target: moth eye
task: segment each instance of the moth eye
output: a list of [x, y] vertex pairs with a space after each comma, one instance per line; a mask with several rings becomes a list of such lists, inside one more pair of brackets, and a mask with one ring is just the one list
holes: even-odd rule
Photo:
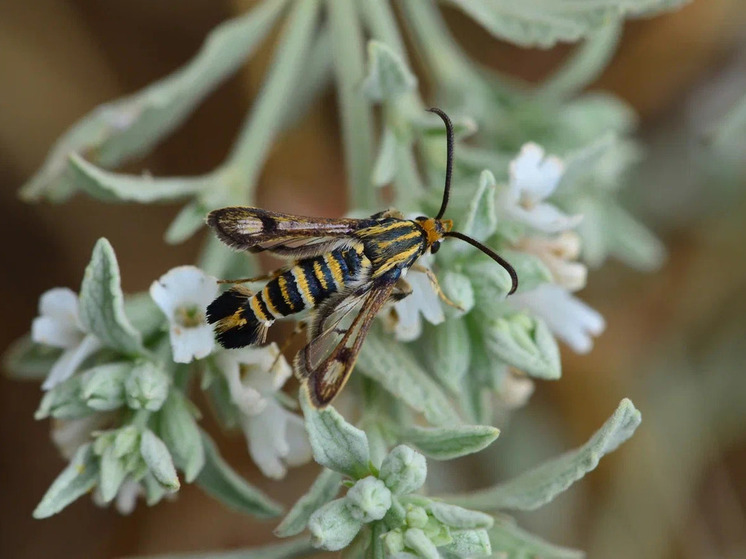
[[419, 216], [414, 219], [417, 221], [424, 221], [428, 219], [426, 216]]
[[440, 241], [436, 241], [434, 242], [433, 242], [430, 248], [431, 255], [437, 253], [440, 247]]

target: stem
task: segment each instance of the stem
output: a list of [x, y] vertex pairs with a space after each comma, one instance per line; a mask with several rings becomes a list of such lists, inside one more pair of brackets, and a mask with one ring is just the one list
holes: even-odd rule
[[248, 203], [252, 200], [257, 177], [276, 136], [282, 127], [284, 113], [297, 86], [298, 77], [301, 73], [307, 56], [308, 45], [312, 43], [314, 29], [319, 9], [319, 0], [305, 0], [295, 3], [286, 24], [270, 70], [261, 90], [232, 150], [224, 165], [234, 171], [234, 188], [243, 190], [235, 193], [237, 199]]
[[599, 76], [610, 60], [617, 48], [621, 35], [622, 27], [621, 22], [610, 22], [593, 33], [582, 45], [577, 47], [571, 56], [536, 90], [536, 94], [554, 101], [565, 99], [573, 95], [582, 89]]
[[372, 129], [371, 110], [367, 101], [360, 90], [360, 85], [364, 77], [364, 39], [353, 0], [327, 0], [334, 52], [335, 74], [347, 174], [350, 185], [351, 203], [354, 208], [375, 208], [375, 190], [371, 181], [373, 161], [372, 146]]

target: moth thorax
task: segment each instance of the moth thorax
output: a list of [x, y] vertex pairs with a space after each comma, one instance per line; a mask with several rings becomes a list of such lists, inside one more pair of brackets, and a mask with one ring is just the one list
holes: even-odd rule
[[419, 223], [427, 235], [427, 244], [429, 246], [438, 241], [444, 236], [444, 234], [452, 229], [452, 220], [448, 219], [443, 220], [432, 218], [428, 218], [419, 221]]

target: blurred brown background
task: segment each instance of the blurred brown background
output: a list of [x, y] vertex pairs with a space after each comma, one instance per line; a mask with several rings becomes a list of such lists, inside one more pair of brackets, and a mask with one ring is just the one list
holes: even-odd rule
[[[589, 357], [564, 353], [564, 376], [560, 383], [539, 385], [529, 410], [520, 412], [510, 426], [542, 424], [531, 408], [548, 409], [557, 450], [580, 444], [602, 423], [623, 396], [630, 396], [643, 413], [643, 425], [631, 442], [603, 461], [597, 471], [544, 511], [520, 521], [555, 542], [587, 549], [590, 557], [746, 557], [746, 428], [739, 429], [737, 414], [711, 424], [697, 418], [706, 395], [697, 384], [697, 374], [720, 374], [743, 392], [743, 348], [717, 366], [706, 361], [721, 338], [745, 323], [744, 197], [738, 194], [699, 213], [695, 196], [709, 185], [694, 184], [693, 206], [666, 212], [661, 199], [677, 198], [675, 182], [645, 183], [629, 196], [649, 224], [661, 234], [671, 254], [662, 271], [645, 275], [612, 262], [593, 274], [583, 297], [606, 316], [608, 328]], [[193, 262], [201, 239], [170, 247], [160, 239], [177, 206], [106, 205], [80, 195], [64, 205], [25, 205], [15, 197], [18, 188], [42, 162], [50, 146], [64, 130], [98, 104], [145, 86], [188, 60], [211, 28], [252, 2], [108, 0], [6, 0], [0, 4], [0, 216], [4, 259], [0, 287], [4, 310], [0, 349], [28, 330], [40, 293], [60, 284], [77, 290], [95, 239], [106, 235], [117, 251], [126, 292], [146, 289], [152, 280], [175, 265]], [[271, 540], [272, 523], [259, 523], [227, 511], [192, 488], [182, 490], [177, 504], [165, 503], [152, 510], [141, 504], [130, 518], [96, 508], [86, 497], [59, 515], [45, 521], [32, 521], [31, 511], [64, 464], [48, 438], [48, 423], [32, 420], [40, 395], [39, 386], [0, 379], [0, 558], [111, 557], [133, 554], [238, 547]], [[746, 72], [746, 31], [741, 0], [697, 0], [679, 12], [626, 25], [621, 48], [595, 87], [609, 89], [630, 102], [642, 114], [641, 137], [657, 149], [678, 137], [684, 143], [694, 98], [730, 72]], [[321, 215], [340, 215], [344, 210], [344, 182], [333, 97], [329, 93], [296, 128], [278, 142], [261, 178], [260, 206]], [[221, 87], [177, 133], [131, 169], [171, 175], [205, 173], [222, 160], [258, 87], [270, 44], [241, 73]], [[448, 10], [449, 22], [468, 48], [497, 68], [535, 81], [550, 71], [571, 47], [527, 51], [496, 42], [459, 13]], [[315, 475], [313, 466], [293, 471], [284, 482], [264, 481], [250, 464], [242, 438], [234, 437], [223, 444], [230, 461], [279, 500], [290, 504]], [[492, 449], [499, 458], [501, 438]]]

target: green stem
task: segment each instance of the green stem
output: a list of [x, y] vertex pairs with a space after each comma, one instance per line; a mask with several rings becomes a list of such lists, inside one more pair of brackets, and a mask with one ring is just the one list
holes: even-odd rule
[[257, 178], [271, 146], [283, 124], [283, 115], [290, 102], [307, 57], [308, 45], [312, 43], [319, 7], [319, 0], [305, 0], [295, 3], [284, 29], [283, 34], [272, 64], [262, 88], [232, 150], [224, 166], [232, 170], [236, 200], [248, 203], [252, 200]]
[[368, 102], [362, 93], [360, 85], [364, 77], [365, 57], [364, 40], [354, 0], [327, 0], [327, 4], [334, 51], [335, 75], [347, 174], [350, 186], [351, 204], [354, 208], [372, 208], [376, 207], [375, 192], [371, 179], [373, 162], [371, 109]]

